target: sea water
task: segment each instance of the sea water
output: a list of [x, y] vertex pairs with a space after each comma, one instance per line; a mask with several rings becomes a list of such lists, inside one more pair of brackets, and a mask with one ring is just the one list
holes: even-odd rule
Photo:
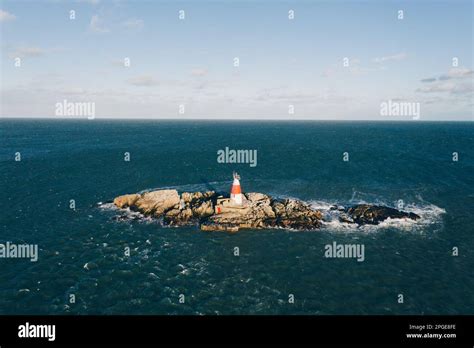
[[[0, 159], [1, 214], [0, 243], [38, 245], [38, 259], [0, 258], [0, 313], [8, 314], [474, 314], [474, 191], [473, 124], [468, 122], [445, 123], [414, 122], [287, 122], [64, 120], [25, 120], [3, 119], [0, 123], [1, 144]], [[118, 195], [163, 188], [175, 188], [179, 191], [213, 190], [226, 192], [230, 190], [233, 170], [240, 173], [243, 192], [261, 192], [280, 198], [297, 198], [324, 212], [326, 223], [318, 231], [266, 230], [243, 230], [235, 234], [202, 232], [195, 226], [168, 229], [152, 218], [116, 222], [113, 218], [119, 213], [109, 202]], [[419, 221], [389, 220], [377, 226], [358, 226], [340, 223], [331, 205], [347, 206], [358, 203], [383, 204], [421, 215]], [[258, 165], [218, 162], [218, 151], [227, 148], [254, 151], [258, 154]], [[324, 257], [325, 247], [334, 243], [364, 245], [364, 259]]]

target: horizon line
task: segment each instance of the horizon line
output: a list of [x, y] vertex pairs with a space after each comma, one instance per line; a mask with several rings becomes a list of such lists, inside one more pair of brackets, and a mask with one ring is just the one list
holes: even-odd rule
[[69, 117], [51, 116], [0, 116], [0, 119], [27, 119], [32, 120], [36, 119], [61, 120], [85, 120], [89, 121], [100, 120], [117, 120], [130, 121], [137, 120], [160, 121], [313, 121], [346, 122], [406, 122], [404, 123], [411, 122], [415, 123], [426, 122], [474, 122], [474, 117], [467, 119], [418, 119], [414, 120], [410, 118], [404, 119], [340, 119], [318, 118], [263, 118], [259, 117], [255, 118], [244, 118], [240, 117], [232, 118], [209, 118], [203, 117], [191, 118], [149, 117], [94, 117], [92, 120], [85, 116], [78, 117], [74, 116]]

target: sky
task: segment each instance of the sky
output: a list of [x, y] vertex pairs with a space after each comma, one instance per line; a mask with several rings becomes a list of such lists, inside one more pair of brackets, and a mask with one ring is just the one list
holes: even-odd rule
[[[255, 119], [393, 120], [413, 120], [413, 114], [381, 114], [381, 105], [386, 102], [419, 105], [419, 119], [429, 121], [474, 120], [473, 108], [473, 0], [421, 1], [244, 1], [212, 1], [82, 0], [72, 1], [50, 0], [2, 0], [0, 4], [1, 48], [1, 117], [61, 117], [57, 112], [57, 103], [94, 103], [96, 118], [169, 118]], [[294, 18], [289, 18], [290, 10], [294, 10]], [[182, 9], [185, 19], [179, 18]]]

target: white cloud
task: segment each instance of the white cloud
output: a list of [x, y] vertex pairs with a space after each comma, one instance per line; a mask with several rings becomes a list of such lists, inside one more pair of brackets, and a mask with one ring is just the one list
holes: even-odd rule
[[434, 78], [426, 78], [419, 80], [424, 83], [429, 83], [434, 82], [438, 79]]
[[143, 29], [144, 25], [144, 21], [142, 19], [132, 18], [123, 22], [122, 25], [126, 27], [128, 29], [135, 30], [139, 30]]
[[321, 74], [321, 77], [330, 77], [334, 75], [335, 73], [335, 69], [333, 68], [329, 68], [325, 69]]
[[473, 88], [472, 84], [468, 83], [441, 82], [437, 82], [439, 83], [432, 84], [428, 86], [419, 88], [415, 91], [425, 93], [440, 93], [461, 94], [467, 94], [473, 92]]
[[405, 59], [407, 56], [407, 54], [402, 52], [394, 55], [389, 56], [377, 57], [373, 59], [373, 62], [377, 63], [381, 63], [389, 61], [399, 61]]
[[438, 80], [439, 80], [460, 79], [470, 77], [472, 77], [474, 71], [469, 69], [462, 67], [458, 68], [453, 68], [448, 71], [448, 73], [443, 75], [439, 76]]
[[361, 75], [365, 75], [365, 74], [373, 72], [386, 70], [386, 67], [384, 66], [370, 67], [364, 67], [356, 65], [349, 67], [349, 72], [353, 75], [357, 75], [355, 76]]
[[[336, 91], [328, 88], [325, 88], [317, 90], [293, 89], [287, 86], [282, 86], [275, 88], [268, 88], [260, 90], [250, 100], [260, 103], [267, 103], [268, 105], [295, 104], [302, 106], [315, 105], [326, 105], [333, 104], [342, 105], [351, 102], [351, 98], [347, 96], [341, 95]], [[248, 99], [245, 96], [244, 99]]]
[[82, 3], [88, 3], [92, 5], [96, 5], [100, 3], [100, 0], [77, 0], [77, 2]]
[[194, 76], [203, 76], [207, 74], [209, 72], [206, 69], [202, 68], [191, 69], [191, 74]]
[[105, 33], [109, 32], [109, 29], [104, 26], [103, 25], [102, 21], [98, 15], [93, 15], [90, 22], [89, 27], [89, 28], [92, 32], [101, 33]]
[[462, 94], [466, 94], [473, 93], [473, 83], [472, 79], [474, 76], [474, 71], [470, 69], [463, 67], [457, 68], [452, 68], [445, 74], [440, 75], [438, 78], [433, 77], [427, 78], [422, 79], [421, 82], [427, 83], [428, 81], [429, 85], [419, 88], [415, 91], [423, 93], [439, 93]]
[[450, 92], [454, 90], [455, 86], [455, 84], [451, 83], [438, 83], [436, 84], [424, 87], [417, 89], [417, 92], [428, 93], [446, 92]]
[[128, 83], [135, 86], [153, 86], [158, 84], [158, 83], [152, 76], [146, 75], [141, 75], [143, 76], [138, 76], [127, 80]]
[[19, 47], [17, 48], [13, 51], [9, 53], [9, 57], [13, 59], [14, 58], [37, 57], [42, 55], [46, 52], [44, 50], [38, 47], [35, 47], [32, 46], [28, 47]]
[[6, 11], [0, 9], [0, 22], [4, 22], [9, 21], [16, 19], [16, 16]]
[[124, 59], [113, 59], [115, 60], [111, 60], [110, 63], [112, 66], [121, 67], [123, 68], [125, 66]]
[[348, 58], [348, 67], [343, 66], [342, 61], [338, 62], [337, 64], [333, 64], [332, 66], [327, 68], [321, 73], [320, 77], [330, 78], [338, 74], [344, 74], [348, 73], [355, 76], [365, 75], [369, 73], [386, 70], [385, 66], [378, 65], [374, 66], [365, 66], [361, 64], [361, 60], [358, 58]]

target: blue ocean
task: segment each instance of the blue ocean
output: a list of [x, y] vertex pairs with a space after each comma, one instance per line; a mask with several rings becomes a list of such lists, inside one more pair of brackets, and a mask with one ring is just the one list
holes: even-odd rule
[[[394, 122], [180, 121], [62, 120], [2, 119], [0, 123], [1, 146], [0, 155], [1, 218], [0, 243], [38, 244], [38, 260], [0, 258], [0, 314], [7, 314], [330, 314], [474, 314], [474, 125], [468, 122]], [[282, 198], [296, 198], [326, 212], [330, 206], [364, 203], [398, 206], [421, 217], [418, 221], [391, 220], [375, 226], [356, 227], [335, 221], [328, 222], [316, 231], [272, 230], [242, 230], [234, 234], [223, 232], [201, 232], [197, 226], [170, 228], [155, 220], [115, 221], [118, 211], [109, 202], [119, 195], [163, 188], [176, 188], [179, 192], [205, 190], [230, 191], [233, 171], [239, 171], [243, 192], [260, 192]], [[363, 263], [351, 258], [324, 258], [325, 246], [334, 242], [364, 244], [365, 256]], [[217, 151], [225, 148], [257, 150], [257, 165], [217, 162]], [[130, 247], [130, 257], [123, 252]]]

